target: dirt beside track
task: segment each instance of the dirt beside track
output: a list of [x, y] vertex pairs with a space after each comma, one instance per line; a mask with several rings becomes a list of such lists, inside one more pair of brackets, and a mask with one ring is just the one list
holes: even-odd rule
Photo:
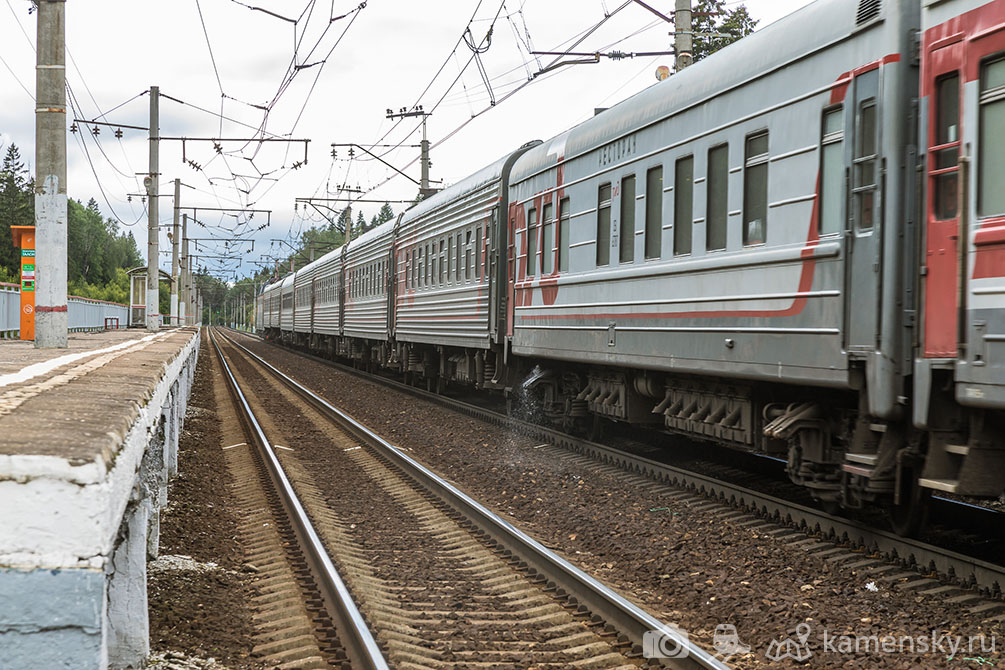
[[[897, 582], [882, 580], [898, 570], [873, 574], [834, 565], [758, 530], [724, 522], [704, 513], [702, 504], [683, 503], [671, 493], [646, 491], [617, 474], [601, 472], [583, 459], [558, 457], [523, 437], [511, 435], [499, 428], [338, 371], [266, 343], [242, 337], [242, 342], [399, 446], [410, 449], [412, 454], [588, 571], [610, 583], [667, 622], [678, 625], [711, 652], [717, 627], [734, 625], [738, 640], [751, 651], [738, 650], [727, 662], [738, 668], [786, 667], [857, 668], [973, 668], [1005, 665], [1003, 621], [984, 621], [993, 614], [974, 614], [937, 596], [922, 596], [897, 588]], [[779, 658], [779, 643], [787, 639], [804, 652], [801, 664], [791, 657]], [[765, 656], [770, 649], [778, 660]]]
[[[264, 666], [250, 658], [252, 642], [251, 614], [246, 604], [254, 574], [244, 565], [243, 552], [237, 541], [237, 524], [234, 507], [228, 495], [230, 479], [221, 444], [223, 436], [217, 416], [217, 396], [213, 382], [223, 383], [213, 353], [204, 337], [201, 345], [199, 360], [179, 447], [179, 475], [169, 483], [168, 505], [161, 515], [160, 557], [148, 565], [148, 588], [151, 653], [175, 652], [187, 658], [215, 659], [217, 667], [254, 670]], [[193, 667], [204, 667], [197, 661]]]

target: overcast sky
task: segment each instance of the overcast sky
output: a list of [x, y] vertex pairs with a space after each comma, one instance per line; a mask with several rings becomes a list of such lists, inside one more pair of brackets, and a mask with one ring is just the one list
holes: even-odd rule
[[[363, 8], [349, 0], [103, 0], [66, 2], [67, 75], [79, 117], [145, 127], [149, 119], [149, 86], [160, 86], [160, 127], [162, 137], [254, 138], [267, 108], [266, 137], [309, 139], [306, 166], [292, 167], [304, 159], [304, 143], [225, 143], [187, 142], [173, 141], [161, 142], [161, 193], [172, 193], [174, 178], [182, 179], [182, 206], [272, 210], [270, 226], [259, 231], [267, 216], [201, 211], [197, 217], [209, 227], [189, 226], [190, 238], [255, 237], [255, 244], [235, 244], [242, 262], [207, 257], [229, 254], [223, 242], [203, 242], [201, 263], [219, 276], [248, 275], [265, 256], [287, 254], [302, 230], [327, 223], [319, 212], [294, 203], [296, 197], [342, 197], [339, 187], [371, 191], [361, 198], [397, 200], [414, 198], [416, 185], [379, 161], [341, 147], [332, 158], [331, 143], [383, 144], [398, 148], [373, 148], [384, 160], [418, 180], [418, 119], [388, 120], [385, 112], [419, 104], [427, 111], [433, 178], [451, 184], [527, 141], [548, 138], [651, 85], [658, 65], [673, 66], [672, 56], [602, 60], [599, 64], [570, 65], [527, 80], [556, 57], [527, 55], [528, 50], [565, 50], [613, 11], [614, 15], [575, 48], [584, 52], [648, 52], [670, 50], [672, 27], [640, 5], [619, 0], [438, 0], [427, 2], [369, 0]], [[138, 173], [148, 171], [146, 132], [102, 127], [97, 137], [85, 131], [67, 135], [68, 194], [84, 202], [94, 197], [103, 211], [133, 233], [145, 256], [147, 221], [141, 193]], [[2, 0], [0, 26], [0, 152], [13, 142], [34, 171], [34, 82], [36, 19], [28, 0]], [[805, 0], [745, 0], [761, 28], [810, 2]], [[162, 250], [172, 214], [171, 198], [160, 198]], [[381, 205], [358, 203], [368, 220]], [[647, 3], [668, 14], [674, 0]], [[470, 24], [467, 39], [483, 52], [476, 56], [461, 38]], [[161, 255], [161, 266], [170, 269], [170, 255]]]

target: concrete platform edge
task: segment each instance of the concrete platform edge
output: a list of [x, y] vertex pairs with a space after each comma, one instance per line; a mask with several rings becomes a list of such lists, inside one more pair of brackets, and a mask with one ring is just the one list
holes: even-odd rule
[[67, 541], [31, 542], [19, 547], [7, 546], [0, 556], [0, 668], [38, 668], [123, 669], [144, 667], [149, 650], [146, 586], [146, 561], [157, 554], [160, 509], [167, 503], [167, 479], [177, 472], [177, 447], [197, 362], [200, 334], [196, 331], [165, 369], [151, 395], [127, 433], [105, 480], [89, 485], [51, 479], [0, 482], [0, 508], [29, 514], [35, 504], [56, 501], [60, 504], [47, 515], [34, 507], [41, 535], [68, 533]]

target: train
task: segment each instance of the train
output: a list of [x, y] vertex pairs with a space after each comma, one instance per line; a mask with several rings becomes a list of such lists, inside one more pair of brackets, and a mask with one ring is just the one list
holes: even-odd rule
[[647, 427], [783, 459], [789, 477], [833, 511], [884, 506], [897, 533], [916, 532], [933, 493], [995, 498], [1005, 492], [1005, 0], [818, 0], [548, 140], [527, 143], [383, 224], [264, 288], [256, 300], [255, 328], [266, 337], [370, 369], [389, 369], [434, 391], [462, 384], [533, 404], [542, 420], [567, 429], [595, 431], [611, 422]]

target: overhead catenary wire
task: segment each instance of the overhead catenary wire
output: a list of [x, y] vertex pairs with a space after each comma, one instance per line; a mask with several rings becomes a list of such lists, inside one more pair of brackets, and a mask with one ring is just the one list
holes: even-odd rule
[[3, 57], [0, 53], [0, 61], [7, 69], [18, 84], [25, 92], [33, 102], [37, 99], [35, 97], [25, 85]]

